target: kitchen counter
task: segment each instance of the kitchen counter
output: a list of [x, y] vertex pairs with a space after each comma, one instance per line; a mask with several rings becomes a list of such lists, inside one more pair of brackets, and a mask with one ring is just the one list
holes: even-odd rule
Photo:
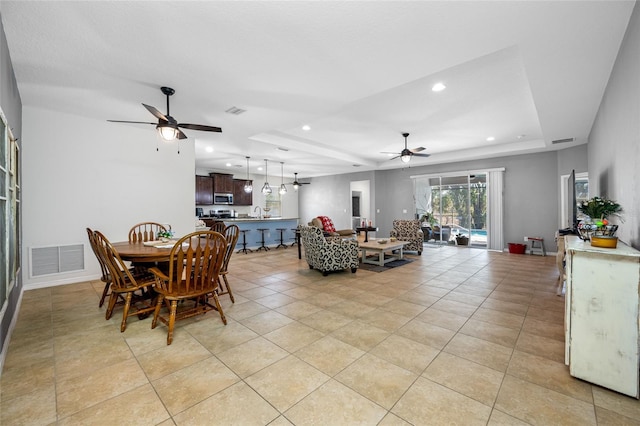
[[[257, 229], [265, 229], [264, 234], [265, 246], [273, 248], [280, 244], [280, 232], [278, 228], [285, 229], [282, 233], [283, 244], [290, 246], [295, 240], [295, 230], [298, 225], [298, 218], [284, 217], [259, 218], [255, 217], [249, 217], [245, 218], [231, 218], [219, 219], [227, 225], [236, 224], [240, 230], [247, 230], [245, 235], [246, 239], [247, 247], [254, 250], [260, 246], [263, 232]], [[242, 247], [243, 236], [241, 232], [236, 247], [236, 251]]]

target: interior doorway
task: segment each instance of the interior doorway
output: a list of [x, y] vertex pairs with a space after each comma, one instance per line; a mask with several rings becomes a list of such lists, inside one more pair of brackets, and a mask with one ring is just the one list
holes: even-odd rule
[[372, 219], [370, 205], [370, 180], [364, 180], [362, 181], [353, 181], [350, 183], [351, 195], [351, 204], [352, 226], [352, 230], [361, 225], [362, 221]]

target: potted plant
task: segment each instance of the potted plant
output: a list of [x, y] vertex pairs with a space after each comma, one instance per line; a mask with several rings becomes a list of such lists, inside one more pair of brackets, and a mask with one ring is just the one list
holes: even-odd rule
[[579, 204], [578, 209], [588, 217], [577, 226], [581, 237], [585, 240], [591, 240], [591, 245], [601, 247], [606, 247], [615, 248], [617, 244], [617, 237], [614, 236], [618, 226], [610, 224], [607, 218], [610, 216], [619, 216], [622, 211], [622, 207], [617, 203], [608, 199], [596, 196]]
[[157, 238], [158, 237], [161, 241], [165, 242], [168, 242], [173, 236], [173, 232], [170, 228], [169, 230], [163, 231], [158, 232]]
[[466, 235], [459, 233], [455, 235], [456, 245], [465, 246], [467, 246], [469, 243], [469, 237]]

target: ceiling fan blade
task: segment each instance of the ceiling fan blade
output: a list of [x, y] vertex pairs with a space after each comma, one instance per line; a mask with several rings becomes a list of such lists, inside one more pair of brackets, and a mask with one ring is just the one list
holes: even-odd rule
[[182, 139], [187, 139], [187, 137], [180, 129], [176, 129], [177, 131], [177, 139], [181, 140]]
[[192, 124], [185, 123], [182, 123], [178, 124], [178, 128], [179, 127], [187, 129], [202, 131], [215, 132], [222, 132], [222, 129], [219, 127], [210, 126], [206, 125]]
[[107, 120], [108, 122], [125, 123], [142, 124], [146, 124], [157, 125], [157, 123], [147, 122], [128, 121], [118, 120]]
[[170, 121], [167, 117], [154, 107], [152, 106], [147, 105], [143, 103], [142, 105], [153, 115], [157, 118], [164, 121], [168, 122]]
[[411, 151], [415, 153], [420, 152], [425, 150], [427, 148], [422, 147], [418, 147], [411, 150]]
[[398, 155], [401, 153], [393, 152], [379, 152], [382, 154], [389, 154]]
[[429, 157], [430, 155], [431, 154], [423, 153], [425, 154], [417, 153], [413, 153], [414, 156], [421, 157]]
[[400, 157], [400, 155], [396, 155], [396, 156], [390, 158], [387, 160], [392, 160]]

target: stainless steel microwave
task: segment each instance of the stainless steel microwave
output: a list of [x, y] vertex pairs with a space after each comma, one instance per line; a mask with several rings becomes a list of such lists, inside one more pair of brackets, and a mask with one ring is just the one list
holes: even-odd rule
[[214, 205], [232, 205], [233, 203], [233, 194], [227, 193], [214, 193]]

